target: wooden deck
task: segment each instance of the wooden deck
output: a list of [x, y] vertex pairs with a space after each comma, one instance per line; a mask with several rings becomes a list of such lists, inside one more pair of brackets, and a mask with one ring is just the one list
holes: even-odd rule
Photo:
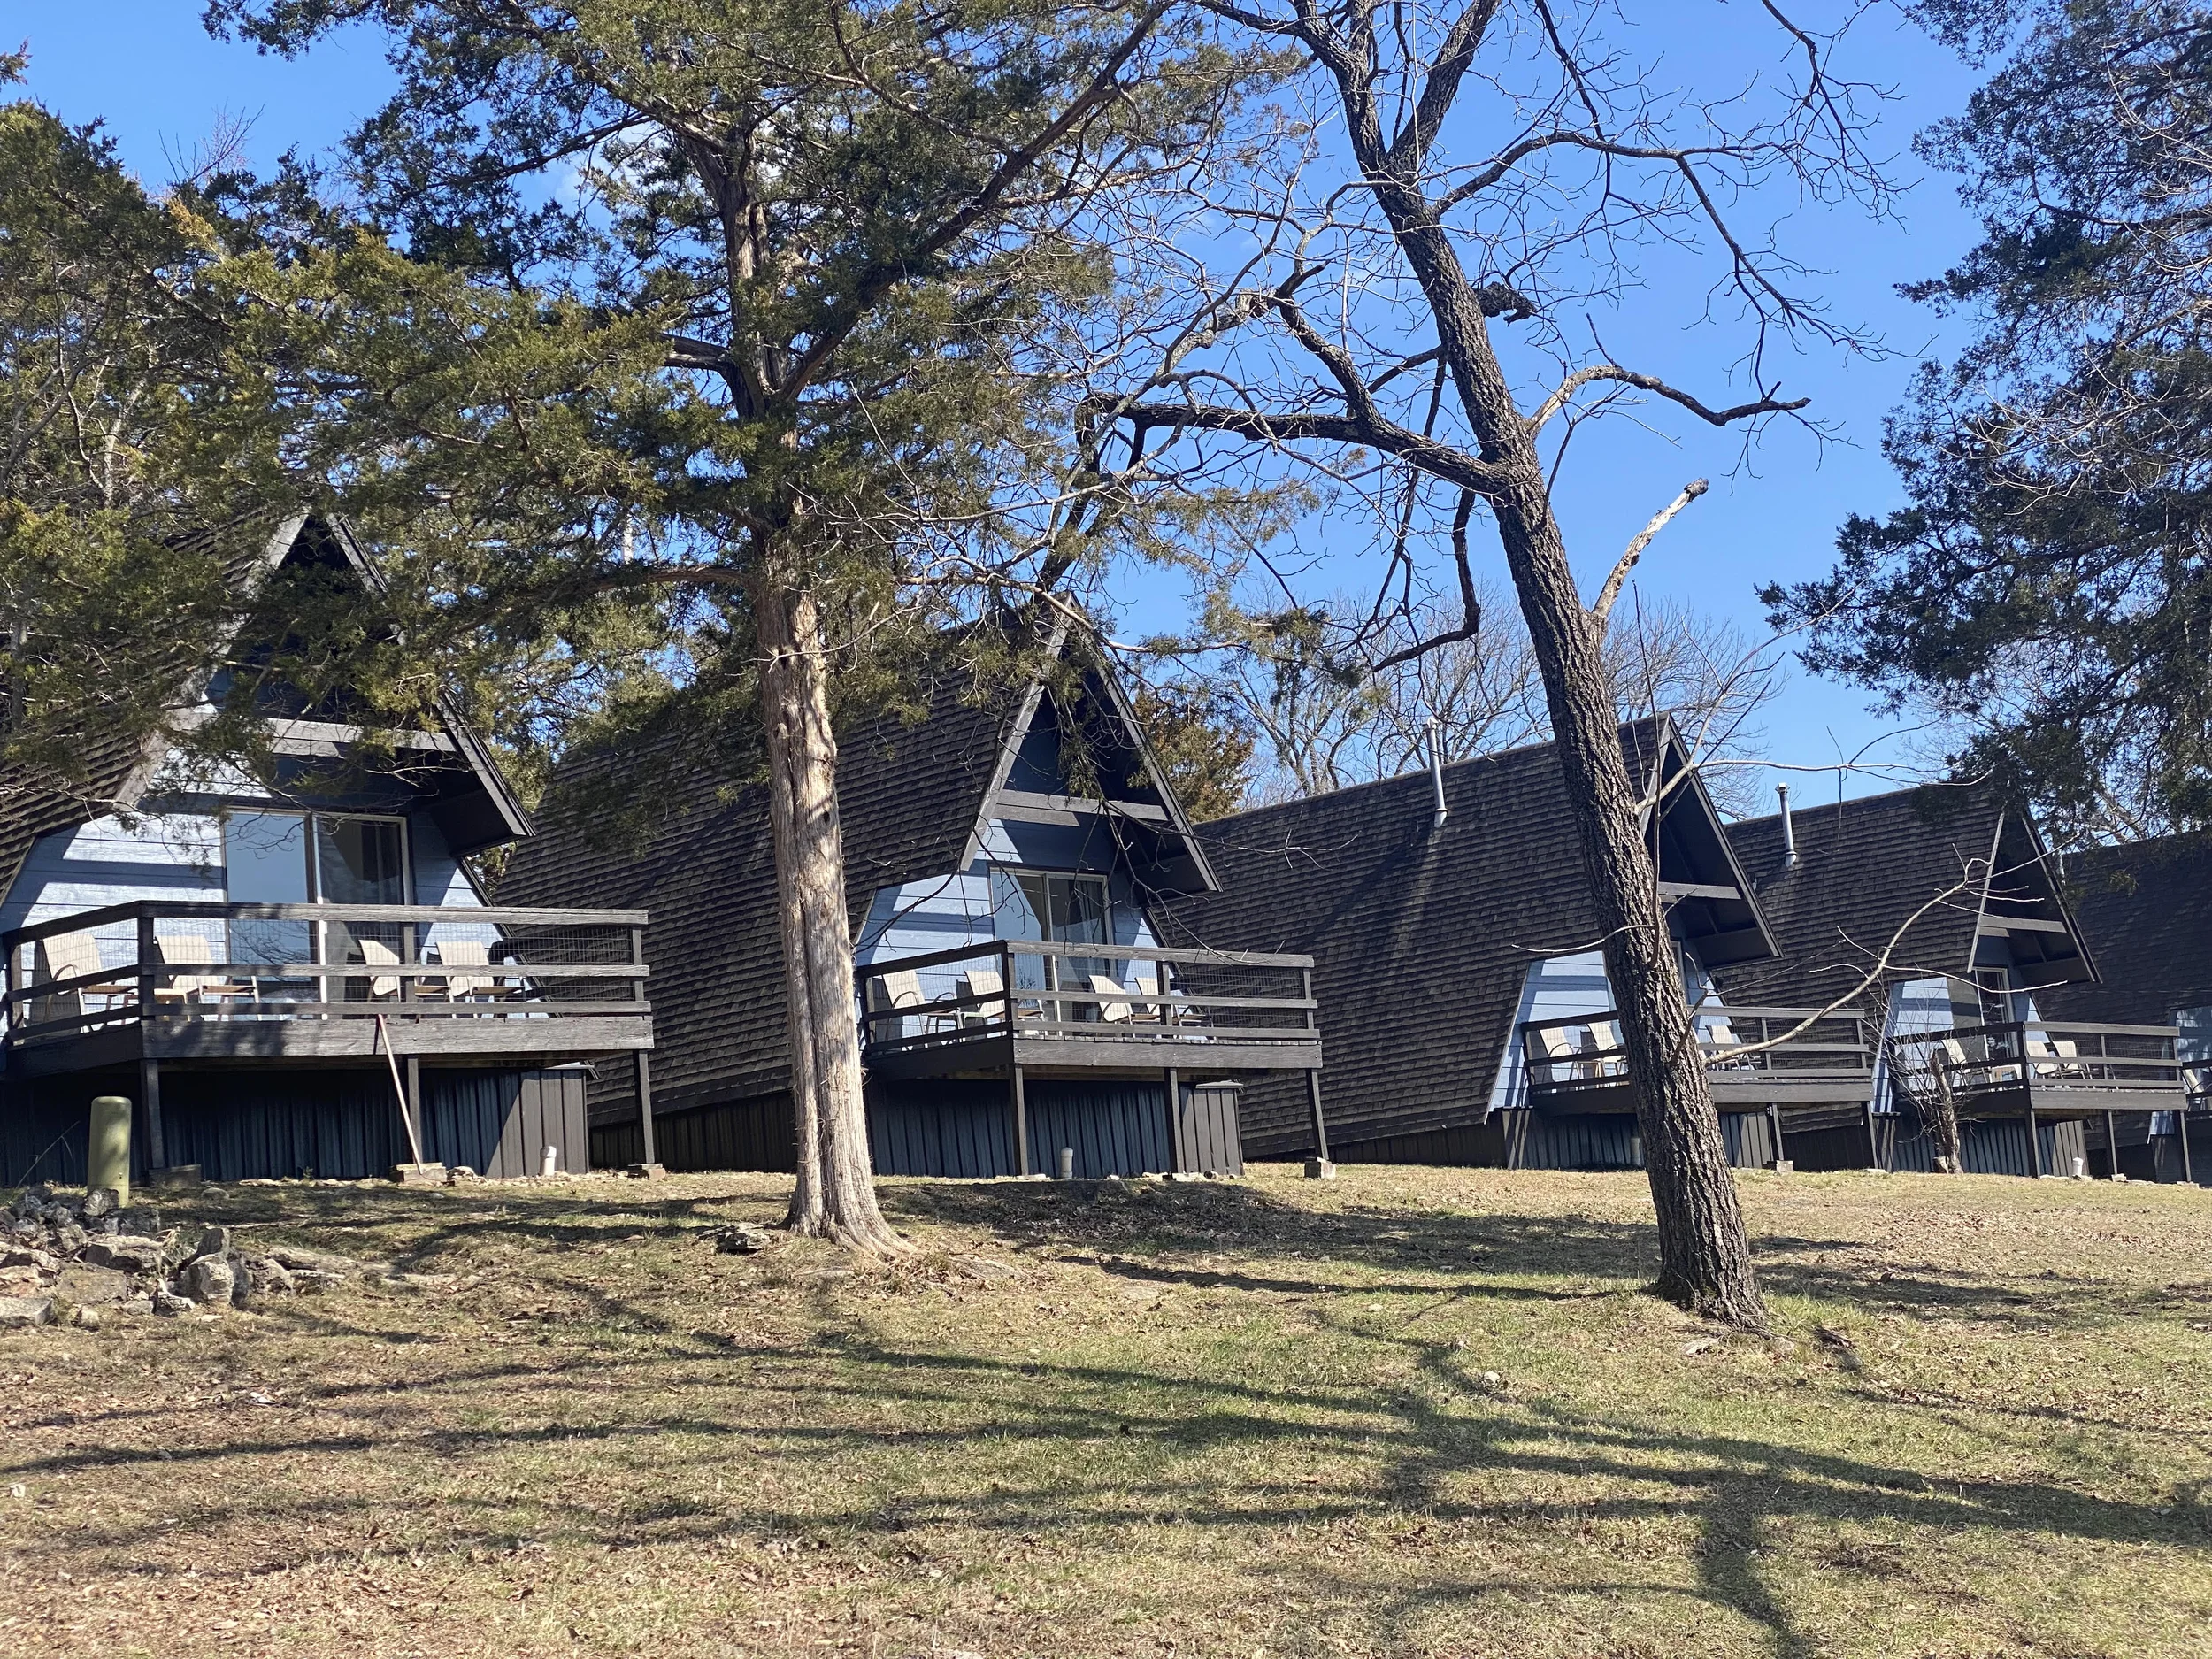
[[[0, 935], [5, 953], [6, 1069], [16, 1077], [39, 1077], [140, 1063], [373, 1063], [389, 1057], [464, 1064], [512, 1056], [541, 1063], [553, 1056], [647, 1051], [653, 1044], [641, 911], [142, 901], [56, 918]], [[90, 937], [102, 944], [94, 972], [52, 972]]]
[[[1874, 1048], [1870, 1023], [1862, 1010], [1708, 1004], [1696, 1009], [1710, 1095], [1721, 1111], [1755, 1112], [1810, 1107], [1865, 1106], [1872, 1094]], [[1616, 1011], [1524, 1023], [1519, 1031], [1528, 1076], [1527, 1105], [1540, 1115], [1633, 1114], [1637, 1095]]]
[[[1309, 956], [995, 940], [934, 953], [871, 964], [859, 971], [866, 1064], [872, 1074], [888, 1079], [1004, 1075], [1015, 1068], [1036, 1073], [1104, 1071], [1155, 1077], [1167, 1070], [1207, 1074], [1278, 1071], [1317, 1072], [1323, 1064]], [[949, 987], [932, 998], [918, 992], [924, 977]], [[1095, 986], [1092, 974], [1115, 981], [1111, 990]]]
[[1962, 1119], [2010, 1118], [2032, 1111], [2040, 1118], [2087, 1119], [2110, 1112], [2180, 1111], [2190, 1102], [2185, 1069], [2177, 1057], [2178, 1029], [2172, 1026], [2068, 1024], [2031, 1021], [1999, 1023], [1924, 1033], [1899, 1039], [1894, 1046], [1928, 1080], [1947, 1090], [1958, 1116]]

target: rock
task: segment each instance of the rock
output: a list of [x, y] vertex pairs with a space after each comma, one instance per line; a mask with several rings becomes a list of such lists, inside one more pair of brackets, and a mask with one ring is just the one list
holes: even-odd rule
[[1018, 1270], [1002, 1263], [979, 1256], [964, 1256], [955, 1259], [953, 1265], [963, 1276], [979, 1283], [995, 1283], [1018, 1277]]
[[634, 1164], [628, 1166], [626, 1172], [629, 1177], [653, 1182], [664, 1180], [668, 1175], [664, 1166], [658, 1162]]
[[349, 1257], [297, 1247], [279, 1245], [273, 1247], [266, 1252], [269, 1257], [288, 1270], [339, 1278], [349, 1276], [361, 1271], [361, 1264]]
[[44, 1243], [46, 1233], [43, 1225], [37, 1220], [26, 1217], [17, 1217], [10, 1222], [4, 1235], [12, 1241], [19, 1244], [36, 1245]]
[[86, 1247], [88, 1236], [82, 1228], [73, 1220], [64, 1220], [51, 1225], [50, 1233], [55, 1251], [64, 1256], [73, 1257], [81, 1254]]
[[302, 1294], [319, 1293], [344, 1283], [348, 1275], [302, 1269], [293, 1269], [288, 1271], [296, 1292]]
[[459, 1186], [479, 1184], [484, 1179], [475, 1170], [467, 1165], [450, 1167], [447, 1173], [446, 1181], [449, 1186]]
[[774, 1241], [765, 1231], [750, 1223], [740, 1223], [730, 1226], [711, 1230], [706, 1236], [713, 1240], [718, 1253], [741, 1255], [755, 1254], [768, 1248]]
[[84, 1249], [82, 1260], [97, 1266], [110, 1267], [129, 1272], [146, 1273], [160, 1271], [165, 1265], [163, 1241], [157, 1239], [131, 1234], [119, 1233], [89, 1240]]
[[219, 1225], [212, 1225], [204, 1228], [194, 1254], [195, 1257], [228, 1256], [232, 1250], [232, 1241], [229, 1227]]
[[98, 1308], [88, 1305], [81, 1305], [74, 1310], [73, 1322], [79, 1328], [93, 1331], [100, 1330], [102, 1322], [102, 1314]]
[[200, 1303], [218, 1307], [231, 1302], [236, 1288], [236, 1273], [227, 1256], [199, 1256], [188, 1264], [180, 1280], [183, 1292]]
[[131, 1275], [111, 1268], [78, 1262], [64, 1265], [53, 1287], [56, 1296], [68, 1302], [81, 1306], [114, 1305], [130, 1298], [134, 1288]]
[[50, 1297], [0, 1297], [0, 1328], [12, 1328], [42, 1325], [50, 1322], [54, 1302]]
[[1686, 1356], [1694, 1357], [1718, 1346], [1720, 1339], [1709, 1336], [1696, 1338], [1684, 1346], [1681, 1352]]
[[137, 1236], [157, 1236], [163, 1231], [159, 1209], [150, 1205], [138, 1205], [117, 1211], [118, 1231]]
[[296, 1294], [297, 1285], [291, 1272], [280, 1263], [266, 1255], [244, 1258], [244, 1271], [240, 1287], [249, 1300], [256, 1301], [269, 1296], [288, 1296]]
[[1506, 1393], [1507, 1385], [1501, 1373], [1494, 1371], [1484, 1371], [1476, 1380], [1477, 1391], [1485, 1394], [1498, 1395]]
[[119, 1198], [114, 1189], [104, 1187], [88, 1192], [80, 1209], [81, 1220], [88, 1224], [96, 1222], [120, 1208]]
[[196, 1304], [190, 1298], [166, 1289], [156, 1292], [152, 1299], [151, 1311], [157, 1316], [176, 1317], [194, 1311]]
[[58, 1258], [48, 1251], [35, 1248], [15, 1248], [0, 1255], [0, 1268], [20, 1267], [31, 1267], [45, 1271], [53, 1271], [59, 1264]]

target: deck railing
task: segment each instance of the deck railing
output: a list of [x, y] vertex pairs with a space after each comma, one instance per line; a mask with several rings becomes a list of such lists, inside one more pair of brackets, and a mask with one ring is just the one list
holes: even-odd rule
[[234, 902], [160, 900], [134, 902], [43, 920], [0, 934], [5, 965], [4, 1016], [11, 1046], [64, 1039], [138, 1021], [510, 1020], [649, 1015], [642, 943], [646, 913], [632, 910]]
[[1202, 1045], [1214, 1042], [1308, 1048], [1318, 1041], [1310, 956], [1018, 941], [990, 941], [932, 953], [872, 963], [858, 969], [864, 1043], [872, 1054], [909, 1052], [1011, 1035], [1107, 1044]]
[[[1831, 1084], [1843, 1094], [1863, 1082], [1870, 1093], [1874, 1054], [1871, 1027], [1863, 1011], [1854, 1007], [1830, 1010], [1705, 1004], [1694, 1010], [1698, 1046], [1715, 1091], [1752, 1091], [1779, 1083], [1799, 1087]], [[1617, 1010], [1525, 1022], [1518, 1028], [1531, 1094], [1554, 1098], [1620, 1088], [1630, 1080], [1630, 1068]]]
[[1901, 1063], [1941, 1082], [1962, 1107], [1995, 1097], [2018, 1095], [2031, 1089], [2039, 1097], [2099, 1096], [2097, 1109], [2150, 1110], [2178, 1110], [2185, 1099], [2186, 1069], [2177, 1058], [2178, 1028], [2168, 1026], [2013, 1021], [1899, 1035], [1891, 1041]]

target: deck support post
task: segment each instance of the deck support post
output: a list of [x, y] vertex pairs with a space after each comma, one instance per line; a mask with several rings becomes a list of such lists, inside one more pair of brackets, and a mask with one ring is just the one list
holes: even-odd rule
[[[1307, 1165], [1306, 1174], [1313, 1179], [1332, 1179], [1336, 1174], [1328, 1143], [1318, 1068], [1310, 1067], [1305, 1072], [1309, 1107], [1315, 1145], [1315, 1156]], [[1310, 1005], [1303, 1011], [1303, 1026], [1310, 1031], [1317, 1030], [1316, 1011], [1310, 1005], [1313, 1001], [1313, 978], [1311, 967], [1300, 970], [1301, 998]]]
[[154, 1059], [142, 1057], [139, 1064], [141, 1102], [146, 1126], [146, 1167], [149, 1172], [169, 1167], [160, 1094], [160, 1063]]
[[421, 1108], [420, 1064], [419, 1056], [411, 1054], [403, 1059], [404, 1109], [412, 1129], [416, 1146], [424, 1147], [424, 1125]]
[[635, 1082], [639, 1102], [641, 1133], [641, 1153], [643, 1164], [649, 1167], [657, 1164], [657, 1146], [648, 1052], [641, 1049], [634, 1053]]
[[1770, 1102], [1766, 1113], [1770, 1125], [1773, 1152], [1773, 1162], [1778, 1168], [1787, 1161], [1781, 1117], [1778, 1104]]
[[2039, 1179], [2045, 1172], [2040, 1153], [2036, 1111], [2031, 1097], [2024, 1109], [2024, 1119], [2028, 1139], [2029, 1157], [2032, 1175]]
[[2115, 1114], [2108, 1110], [2102, 1114], [2108, 1145], [2108, 1179], [2119, 1177], [2118, 1149]]
[[2195, 1184], [2187, 1133], [2187, 1101], [2185, 1092], [2182, 1107], [2176, 1114], [2181, 1156], [2183, 1179], [2185, 1184]]
[[1863, 1117], [1868, 1148], [1868, 1168], [1872, 1169], [1885, 1167], [1879, 1148], [1873, 1102], [1870, 1098], [1863, 1105]]
[[1030, 1171], [1030, 1152], [1028, 1126], [1026, 1119], [1024, 1068], [1017, 1062], [1009, 1066], [1009, 1087], [1010, 1106], [1012, 1117], [1016, 1173], [1018, 1177], [1026, 1177]]
[[1173, 1169], [1176, 1172], [1194, 1171], [1195, 1161], [1187, 1155], [1186, 1120], [1180, 1110], [1180, 1092], [1179, 1071], [1171, 1067], [1164, 1070], [1163, 1074]]

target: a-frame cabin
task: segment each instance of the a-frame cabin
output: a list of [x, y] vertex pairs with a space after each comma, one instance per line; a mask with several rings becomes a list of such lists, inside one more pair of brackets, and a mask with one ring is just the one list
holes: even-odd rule
[[[1241, 1170], [1240, 1085], [1258, 1074], [1291, 1073], [1302, 1099], [1315, 1095], [1321, 1052], [1302, 956], [1240, 956], [1166, 948], [1155, 926], [1164, 902], [1215, 889], [1217, 879], [1113, 672], [1091, 655], [1046, 680], [992, 686], [948, 659], [916, 719], [885, 714], [840, 733], [839, 793], [873, 1156], [879, 1172], [973, 1177], [1058, 1172], [1064, 1158], [1076, 1176]], [[620, 1077], [602, 1080], [591, 1096], [595, 1156], [606, 1162], [652, 1158], [672, 1169], [789, 1169], [792, 1125], [782, 957], [765, 788], [693, 752], [663, 755], [643, 768], [665, 805], [641, 834], [612, 833], [598, 802], [611, 768], [636, 766], [637, 757], [585, 753], [565, 767], [543, 814], [544, 833], [514, 861], [501, 896], [531, 903], [618, 904], [650, 910], [647, 947], [656, 968], [657, 1043], [648, 1100]]]
[[[1634, 1092], [1597, 938], [1598, 928], [1555, 749], [1546, 743], [1240, 814], [1200, 828], [1223, 890], [1175, 906], [1174, 938], [1211, 947], [1311, 953], [1332, 1053], [1326, 1148], [1338, 1160], [1623, 1169], [1640, 1164]], [[1732, 1161], [1758, 1166], [1776, 1157], [1775, 1115], [1786, 1102], [1865, 1099], [1872, 1057], [1848, 1010], [1737, 1064], [1728, 1055], [1800, 1024], [1801, 1010], [1718, 1005], [1710, 976], [1725, 965], [1770, 957], [1775, 945], [1679, 733], [1663, 718], [1623, 728], [1624, 753], [1653, 803], [1646, 817], [1658, 864], [1660, 904], [1691, 995]], [[1323, 1148], [1301, 1100], [1272, 1083], [1252, 1091], [1247, 1111], [1247, 1142], [1260, 1156], [1310, 1156]]]
[[1822, 1002], [1847, 997], [1866, 1005], [1878, 1023], [1882, 1060], [1864, 1110], [1808, 1110], [1784, 1115], [1788, 1151], [1801, 1167], [1932, 1169], [1935, 1154], [1924, 1112], [1939, 1090], [1960, 1121], [1960, 1166], [1970, 1172], [2028, 1175], [2112, 1171], [2181, 1160], [2173, 1138], [2182, 1092], [2170, 1010], [2117, 1022], [2093, 998], [2101, 967], [2076, 919], [2059, 872], [2032, 818], [1981, 785], [1939, 783], [1799, 809], [1732, 825], [1729, 836], [1778, 941], [1778, 956], [1719, 972], [1728, 997]]
[[[88, 1101], [108, 1094], [134, 1102], [136, 1172], [193, 1167], [208, 1179], [375, 1176], [402, 1163], [439, 1162], [489, 1175], [537, 1174], [549, 1154], [561, 1170], [586, 1169], [585, 1064], [621, 1064], [651, 1045], [637, 913], [527, 912], [486, 906], [465, 860], [534, 831], [485, 745], [451, 712], [369, 760], [343, 710], [261, 688], [273, 776], [186, 761], [172, 736], [87, 733], [88, 776], [66, 790], [29, 775], [6, 779], [0, 829], [0, 946], [7, 963], [0, 1118], [0, 1183], [83, 1178]], [[343, 524], [303, 514], [218, 557], [243, 602], [277, 570], [310, 564], [373, 595], [380, 587], [373, 561]], [[180, 720], [204, 718], [232, 694], [227, 673], [180, 689]]]

